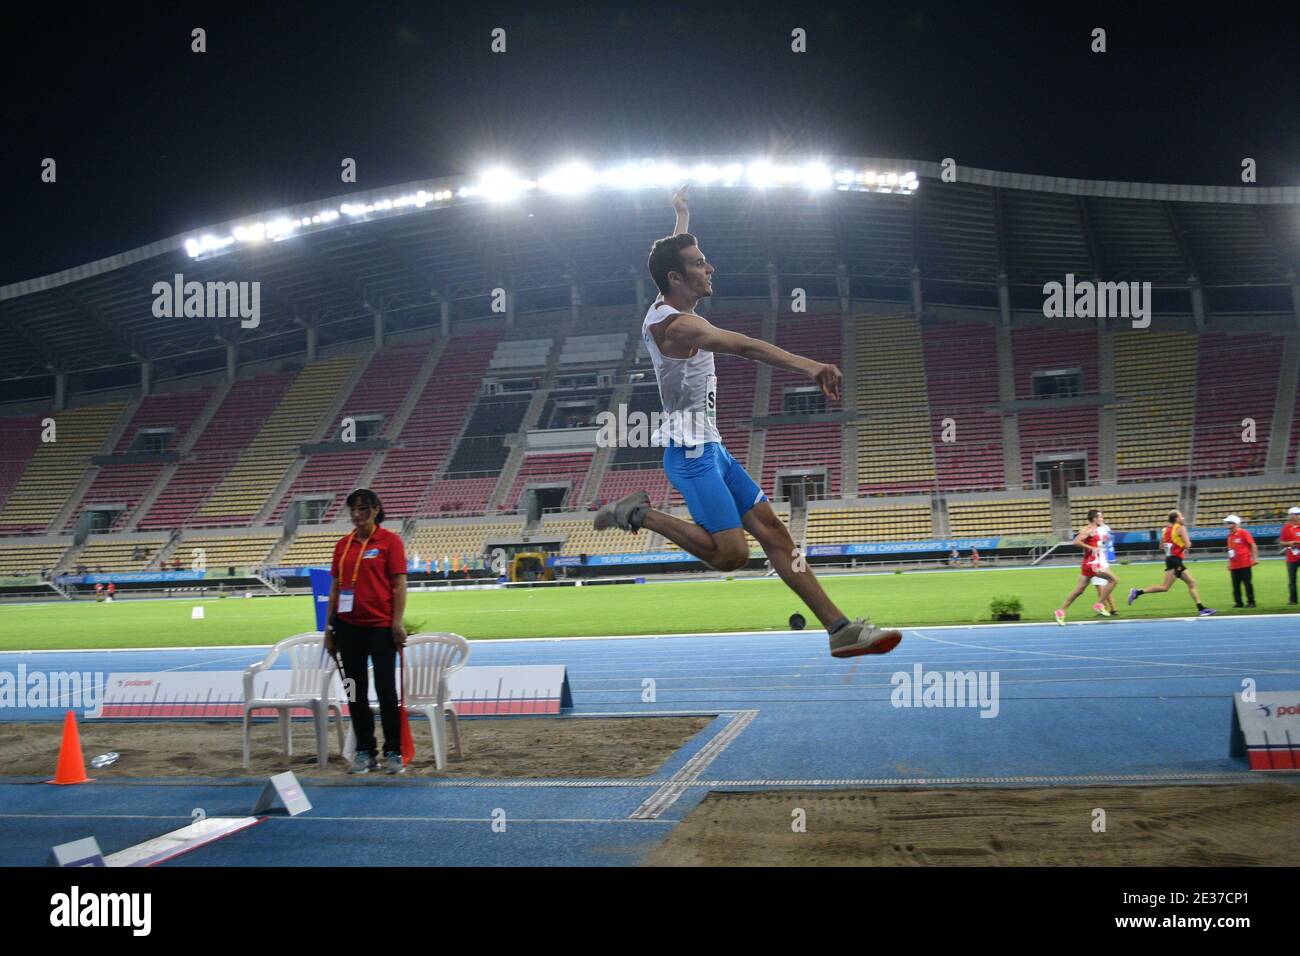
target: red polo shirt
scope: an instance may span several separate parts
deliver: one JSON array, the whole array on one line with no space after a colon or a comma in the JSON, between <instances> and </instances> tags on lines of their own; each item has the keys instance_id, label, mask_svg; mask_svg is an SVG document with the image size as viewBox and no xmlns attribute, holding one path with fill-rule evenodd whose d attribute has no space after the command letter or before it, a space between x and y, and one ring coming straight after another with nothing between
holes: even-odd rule
<instances>
[{"instance_id":1,"label":"red polo shirt","mask_svg":"<svg viewBox=\"0 0 1300 956\"><path fill-rule=\"evenodd\" d=\"M331 572L341 591L352 590L355 594L352 611L338 615L341 620L358 627L391 627L393 622L393 578L407 573L407 563L403 543L399 535L378 526L363 546L354 531L335 543Z\"/></svg>"},{"instance_id":2,"label":"red polo shirt","mask_svg":"<svg viewBox=\"0 0 1300 956\"><path fill-rule=\"evenodd\" d=\"M1251 546L1254 542L1253 536L1245 529L1240 527L1235 531L1230 532L1227 539L1227 546L1229 550L1229 568L1233 570L1252 567Z\"/></svg>"},{"instance_id":3,"label":"red polo shirt","mask_svg":"<svg viewBox=\"0 0 1300 956\"><path fill-rule=\"evenodd\" d=\"M1287 547L1286 555L1288 563L1300 563L1300 525L1288 522L1283 525L1279 541Z\"/></svg>"}]
</instances>

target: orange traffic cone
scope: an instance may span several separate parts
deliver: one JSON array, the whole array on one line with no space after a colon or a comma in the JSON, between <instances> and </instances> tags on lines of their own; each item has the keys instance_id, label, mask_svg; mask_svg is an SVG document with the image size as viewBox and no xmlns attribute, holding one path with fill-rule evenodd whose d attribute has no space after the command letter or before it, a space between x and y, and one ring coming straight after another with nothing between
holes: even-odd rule
<instances>
[{"instance_id":1,"label":"orange traffic cone","mask_svg":"<svg viewBox=\"0 0 1300 956\"><path fill-rule=\"evenodd\" d=\"M92 781L86 776L83 754L74 712L70 709L65 716L64 729L55 778L47 783L63 785L79 784Z\"/></svg>"}]
</instances>

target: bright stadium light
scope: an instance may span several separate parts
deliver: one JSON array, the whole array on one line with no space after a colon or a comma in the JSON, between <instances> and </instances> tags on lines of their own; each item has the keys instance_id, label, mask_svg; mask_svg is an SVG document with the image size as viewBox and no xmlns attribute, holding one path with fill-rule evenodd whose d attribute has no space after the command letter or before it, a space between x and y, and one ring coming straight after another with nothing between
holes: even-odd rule
<instances>
[{"instance_id":1,"label":"bright stadium light","mask_svg":"<svg viewBox=\"0 0 1300 956\"><path fill-rule=\"evenodd\" d=\"M821 190L831 188L834 182L831 172L824 164L816 162L810 162L803 167L802 178L804 185L811 190Z\"/></svg>"},{"instance_id":2,"label":"bright stadium light","mask_svg":"<svg viewBox=\"0 0 1300 956\"><path fill-rule=\"evenodd\" d=\"M532 185L511 172L501 167L495 167L484 172L480 177L477 187L477 193L490 201L508 201L516 198Z\"/></svg>"},{"instance_id":3,"label":"bright stadium light","mask_svg":"<svg viewBox=\"0 0 1300 956\"><path fill-rule=\"evenodd\" d=\"M699 164L692 168L690 178L695 182L706 185L714 183L720 178L721 174L720 170L715 166L711 164Z\"/></svg>"},{"instance_id":4,"label":"bright stadium light","mask_svg":"<svg viewBox=\"0 0 1300 956\"><path fill-rule=\"evenodd\" d=\"M596 175L592 169L583 163L573 161L563 165L542 176L538 181L539 187L545 191L567 195L576 195L589 191L596 184Z\"/></svg>"},{"instance_id":5,"label":"bright stadium light","mask_svg":"<svg viewBox=\"0 0 1300 956\"><path fill-rule=\"evenodd\" d=\"M771 163L764 161L757 161L749 164L746 168L746 176L748 180L755 188L764 189L774 184L776 174Z\"/></svg>"}]
</instances>

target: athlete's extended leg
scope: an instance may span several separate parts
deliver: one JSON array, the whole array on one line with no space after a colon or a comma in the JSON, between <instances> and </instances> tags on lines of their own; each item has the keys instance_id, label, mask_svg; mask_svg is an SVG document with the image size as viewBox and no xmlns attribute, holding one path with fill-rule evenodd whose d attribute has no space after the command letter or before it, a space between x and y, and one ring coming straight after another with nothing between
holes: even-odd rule
<instances>
[{"instance_id":1,"label":"athlete's extended leg","mask_svg":"<svg viewBox=\"0 0 1300 956\"><path fill-rule=\"evenodd\" d=\"M1065 621L1065 613L1068 608L1081 594L1085 592L1091 581L1092 575L1081 575L1078 583L1059 608L1055 610L1054 615L1058 623L1064 625Z\"/></svg>"},{"instance_id":2,"label":"athlete's extended leg","mask_svg":"<svg viewBox=\"0 0 1300 956\"><path fill-rule=\"evenodd\" d=\"M742 528L733 528L713 533L696 524L675 517L664 512L648 509L641 519L640 526L660 534L719 571L731 571L743 567L749 560L748 545Z\"/></svg>"},{"instance_id":3,"label":"athlete's extended leg","mask_svg":"<svg viewBox=\"0 0 1300 956\"><path fill-rule=\"evenodd\" d=\"M827 595L815 576L803 563L800 570L795 570L795 545L784 523L767 501L759 503L746 512L742 518L745 528L761 545L773 567L786 585L798 595L827 630L846 617Z\"/></svg>"}]
</instances>

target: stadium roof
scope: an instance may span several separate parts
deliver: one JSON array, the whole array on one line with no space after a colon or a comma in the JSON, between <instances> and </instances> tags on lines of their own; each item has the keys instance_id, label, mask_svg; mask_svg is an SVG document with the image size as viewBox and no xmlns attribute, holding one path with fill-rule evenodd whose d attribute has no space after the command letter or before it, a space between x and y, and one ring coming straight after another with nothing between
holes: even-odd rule
<instances>
[{"instance_id":1,"label":"stadium roof","mask_svg":"<svg viewBox=\"0 0 1300 956\"><path fill-rule=\"evenodd\" d=\"M498 286L517 294L518 311L567 305L573 284L590 304L629 302L652 242L672 228L667 188L622 188L604 183L578 196L531 187L509 202L492 202L468 180L446 179L354 193L166 239L58 273L0 287L0 381L104 371L152 360L179 374L222 367L227 342L238 343L243 360L301 353L305 326L318 328L320 345L368 337L374 312L383 313L390 331L435 325L444 301L458 318L489 315L489 295ZM841 268L858 296L906 300L914 274L925 284L927 301L993 305L1000 275L1019 302L1041 301L1042 284L1066 276L1152 283L1157 289L1186 290L1195 279L1223 312L1259 309L1259 290L1276 311L1291 311L1290 289L1300 268L1300 188L1187 186L1074 180L957 167L956 182L944 182L938 163L860 158L833 162L831 169L859 170L859 175L813 192L800 182L760 190L745 182L697 186L692 195L692 228L716 268L718 295L766 294L768 272L831 293ZM237 318L157 318L154 286L179 274L188 282L260 281L260 324L242 329ZM253 224L290 225L278 241L233 241ZM883 170L917 174L919 189L885 187ZM880 192L861 181L863 169L881 177Z\"/></svg>"}]
</instances>

